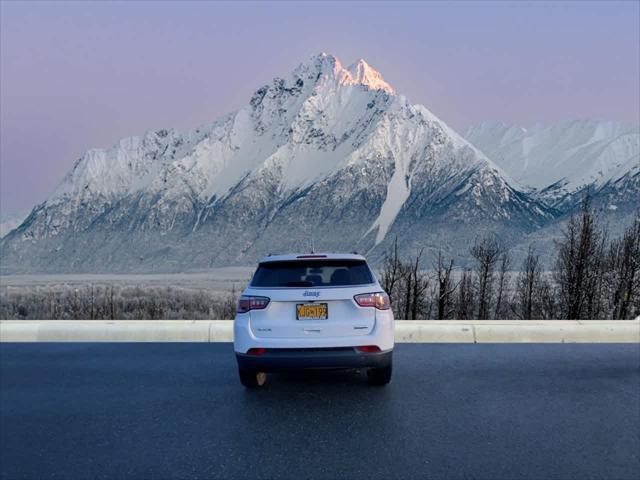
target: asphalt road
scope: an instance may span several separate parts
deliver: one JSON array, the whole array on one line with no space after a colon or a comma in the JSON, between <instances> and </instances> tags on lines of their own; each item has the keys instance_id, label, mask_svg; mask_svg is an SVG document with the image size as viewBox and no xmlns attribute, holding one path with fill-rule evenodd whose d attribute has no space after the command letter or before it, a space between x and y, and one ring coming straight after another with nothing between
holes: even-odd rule
<instances>
[{"instance_id":1,"label":"asphalt road","mask_svg":"<svg viewBox=\"0 0 640 480\"><path fill-rule=\"evenodd\" d=\"M1 344L0 349L0 473L3 478L137 478L331 478L444 478L539 479L640 478L640 345L443 345L398 345L395 350L393 382L386 387L369 387L362 374L351 372L271 375L266 386L258 391L244 391L236 377L235 362L230 344Z\"/></svg>"}]
</instances>

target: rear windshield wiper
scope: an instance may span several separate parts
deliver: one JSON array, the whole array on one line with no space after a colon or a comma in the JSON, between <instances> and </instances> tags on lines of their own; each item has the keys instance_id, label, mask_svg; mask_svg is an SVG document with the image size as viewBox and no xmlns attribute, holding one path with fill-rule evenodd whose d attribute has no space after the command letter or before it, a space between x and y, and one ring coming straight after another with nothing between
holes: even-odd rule
<instances>
[{"instance_id":1,"label":"rear windshield wiper","mask_svg":"<svg viewBox=\"0 0 640 480\"><path fill-rule=\"evenodd\" d=\"M290 282L285 282L280 284L280 286L289 287L309 287L314 285L313 282L309 281L288 281Z\"/></svg>"}]
</instances>

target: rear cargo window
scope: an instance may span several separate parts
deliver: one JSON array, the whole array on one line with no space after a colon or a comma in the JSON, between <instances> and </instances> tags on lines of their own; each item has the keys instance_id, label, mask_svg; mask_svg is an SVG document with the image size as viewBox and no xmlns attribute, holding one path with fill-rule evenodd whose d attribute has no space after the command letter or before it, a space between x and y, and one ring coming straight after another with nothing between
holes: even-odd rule
<instances>
[{"instance_id":1,"label":"rear cargo window","mask_svg":"<svg viewBox=\"0 0 640 480\"><path fill-rule=\"evenodd\" d=\"M365 261L359 260L306 260L302 261L279 261L260 263L252 279L251 285L255 287L316 287L361 285L373 283L373 277Z\"/></svg>"}]
</instances>

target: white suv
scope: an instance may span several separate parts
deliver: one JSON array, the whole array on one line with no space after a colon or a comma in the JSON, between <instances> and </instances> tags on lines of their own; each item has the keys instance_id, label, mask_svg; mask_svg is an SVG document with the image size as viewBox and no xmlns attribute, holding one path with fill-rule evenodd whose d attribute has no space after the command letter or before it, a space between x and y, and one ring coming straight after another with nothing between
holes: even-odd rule
<instances>
[{"instance_id":1,"label":"white suv","mask_svg":"<svg viewBox=\"0 0 640 480\"><path fill-rule=\"evenodd\" d=\"M241 383L248 388L264 384L267 372L301 369L335 369L346 368L367 369L368 380L374 384L385 384L390 381L392 369L392 352L394 344L394 320L388 296L382 289L363 256L355 254L303 254L267 256L261 260L251 282L240 297L234 324L234 345Z\"/></svg>"}]
</instances>

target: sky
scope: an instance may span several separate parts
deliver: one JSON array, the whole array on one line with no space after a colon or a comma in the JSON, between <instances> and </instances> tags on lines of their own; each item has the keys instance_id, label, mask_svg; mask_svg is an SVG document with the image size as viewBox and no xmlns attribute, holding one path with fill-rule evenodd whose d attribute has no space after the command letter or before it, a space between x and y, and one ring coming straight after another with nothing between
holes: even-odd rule
<instances>
[{"instance_id":1,"label":"sky","mask_svg":"<svg viewBox=\"0 0 640 480\"><path fill-rule=\"evenodd\" d=\"M110 146L121 138L160 128L192 129L245 105L255 90L321 51L331 53L347 65L360 58L366 59L398 92L423 105L459 132L477 122L498 120L523 126L572 118L593 118L640 123L640 2L455 1L451 2L250 2L162 1L102 2L4 1L0 1L0 214L29 210L46 199L79 157L89 148Z\"/></svg>"}]
</instances>

